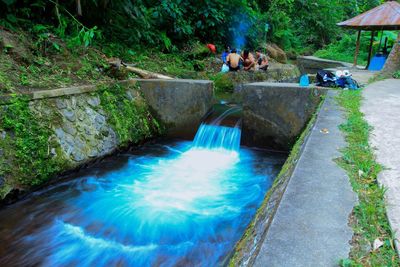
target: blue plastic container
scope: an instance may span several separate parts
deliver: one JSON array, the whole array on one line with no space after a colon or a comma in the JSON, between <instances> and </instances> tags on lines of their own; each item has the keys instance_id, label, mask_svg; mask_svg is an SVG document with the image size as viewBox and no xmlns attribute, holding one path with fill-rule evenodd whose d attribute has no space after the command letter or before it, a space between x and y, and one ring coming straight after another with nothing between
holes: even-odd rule
<instances>
[{"instance_id":1,"label":"blue plastic container","mask_svg":"<svg viewBox=\"0 0 400 267\"><path fill-rule=\"evenodd\" d=\"M304 86L305 87L309 86L309 80L308 75L305 74L301 76L300 79L300 86Z\"/></svg>"}]
</instances>

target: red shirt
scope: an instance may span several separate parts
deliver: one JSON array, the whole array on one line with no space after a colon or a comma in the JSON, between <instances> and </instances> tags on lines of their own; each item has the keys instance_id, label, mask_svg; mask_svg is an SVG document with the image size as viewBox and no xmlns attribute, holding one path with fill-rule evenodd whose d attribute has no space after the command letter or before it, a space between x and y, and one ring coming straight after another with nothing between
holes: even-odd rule
<instances>
[{"instance_id":1,"label":"red shirt","mask_svg":"<svg viewBox=\"0 0 400 267\"><path fill-rule=\"evenodd\" d=\"M213 44L207 44L207 48L213 53L215 54L216 52L216 46Z\"/></svg>"}]
</instances>

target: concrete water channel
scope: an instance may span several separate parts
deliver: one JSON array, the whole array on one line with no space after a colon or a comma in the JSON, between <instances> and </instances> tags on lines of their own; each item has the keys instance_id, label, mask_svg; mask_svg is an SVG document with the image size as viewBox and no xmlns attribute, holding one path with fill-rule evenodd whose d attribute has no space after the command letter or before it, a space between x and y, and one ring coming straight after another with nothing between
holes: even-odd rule
<instances>
[{"instance_id":1,"label":"concrete water channel","mask_svg":"<svg viewBox=\"0 0 400 267\"><path fill-rule=\"evenodd\" d=\"M24 265L116 265L195 265L206 266L230 264L237 266L334 266L340 259L348 256L352 231L348 225L348 218L356 201L345 172L334 162L345 143L338 127L343 121L343 116L335 101L335 92L313 86L301 87L295 84L275 83L253 83L243 85L237 97L243 108L240 150L230 148L227 154L214 151L193 152L193 143L172 140L193 139L203 116L215 102L212 92L212 83L208 81L178 80L138 80L126 82L140 84L140 92L128 90L129 97L143 97L154 116L166 126L166 137L171 141L162 141L155 145L148 145L117 157L107 158L93 167L74 174L68 179L30 195L24 200L0 210L0 235L11 245L0 248L0 262L3 267L17 263ZM31 97L31 105L37 112L43 106L50 105L63 116L64 125L54 130L63 150L76 167L114 152L119 145L107 123L107 118L94 94L98 89L94 87L82 87L71 90L63 89L34 93ZM85 127L80 122L100 131L108 131L97 144L79 137L80 128ZM69 148L85 140L98 152L94 154L86 149L72 153ZM295 148L279 174L280 169L287 154L267 151L290 151L294 144ZM89 116L74 120L71 111L79 117L83 111ZM238 134L230 131L224 131L232 135Z\"/></svg>"}]
</instances>

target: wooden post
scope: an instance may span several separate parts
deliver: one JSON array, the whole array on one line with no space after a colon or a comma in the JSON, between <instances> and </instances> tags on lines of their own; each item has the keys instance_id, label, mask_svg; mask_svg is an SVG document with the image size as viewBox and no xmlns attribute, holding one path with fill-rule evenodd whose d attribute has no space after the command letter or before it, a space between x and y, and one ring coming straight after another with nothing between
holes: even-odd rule
<instances>
[{"instance_id":1,"label":"wooden post","mask_svg":"<svg viewBox=\"0 0 400 267\"><path fill-rule=\"evenodd\" d=\"M369 51L367 63L366 69L368 69L368 68L370 64L372 54L373 42L374 35L375 31L372 31L371 33L371 37L370 42Z\"/></svg>"},{"instance_id":2,"label":"wooden post","mask_svg":"<svg viewBox=\"0 0 400 267\"><path fill-rule=\"evenodd\" d=\"M359 29L357 37L356 48L354 56L354 62L353 66L356 67L357 65L357 60L359 52L360 42L361 29L360 31Z\"/></svg>"}]
</instances>

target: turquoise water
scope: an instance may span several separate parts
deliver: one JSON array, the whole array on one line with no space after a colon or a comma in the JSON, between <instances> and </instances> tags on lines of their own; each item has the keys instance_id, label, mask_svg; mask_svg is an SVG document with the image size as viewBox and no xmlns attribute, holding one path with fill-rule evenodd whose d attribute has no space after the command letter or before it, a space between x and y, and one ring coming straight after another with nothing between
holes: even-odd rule
<instances>
[{"instance_id":1,"label":"turquoise water","mask_svg":"<svg viewBox=\"0 0 400 267\"><path fill-rule=\"evenodd\" d=\"M73 175L66 181L36 193L25 199L0 211L0 238L2 242L0 250L0 266L205 266L214 266L222 263L241 236L285 160L287 155L242 147L240 149L240 129L210 125L202 125L194 141L170 141L146 145L130 152L109 158L90 168Z\"/></svg>"}]
</instances>

